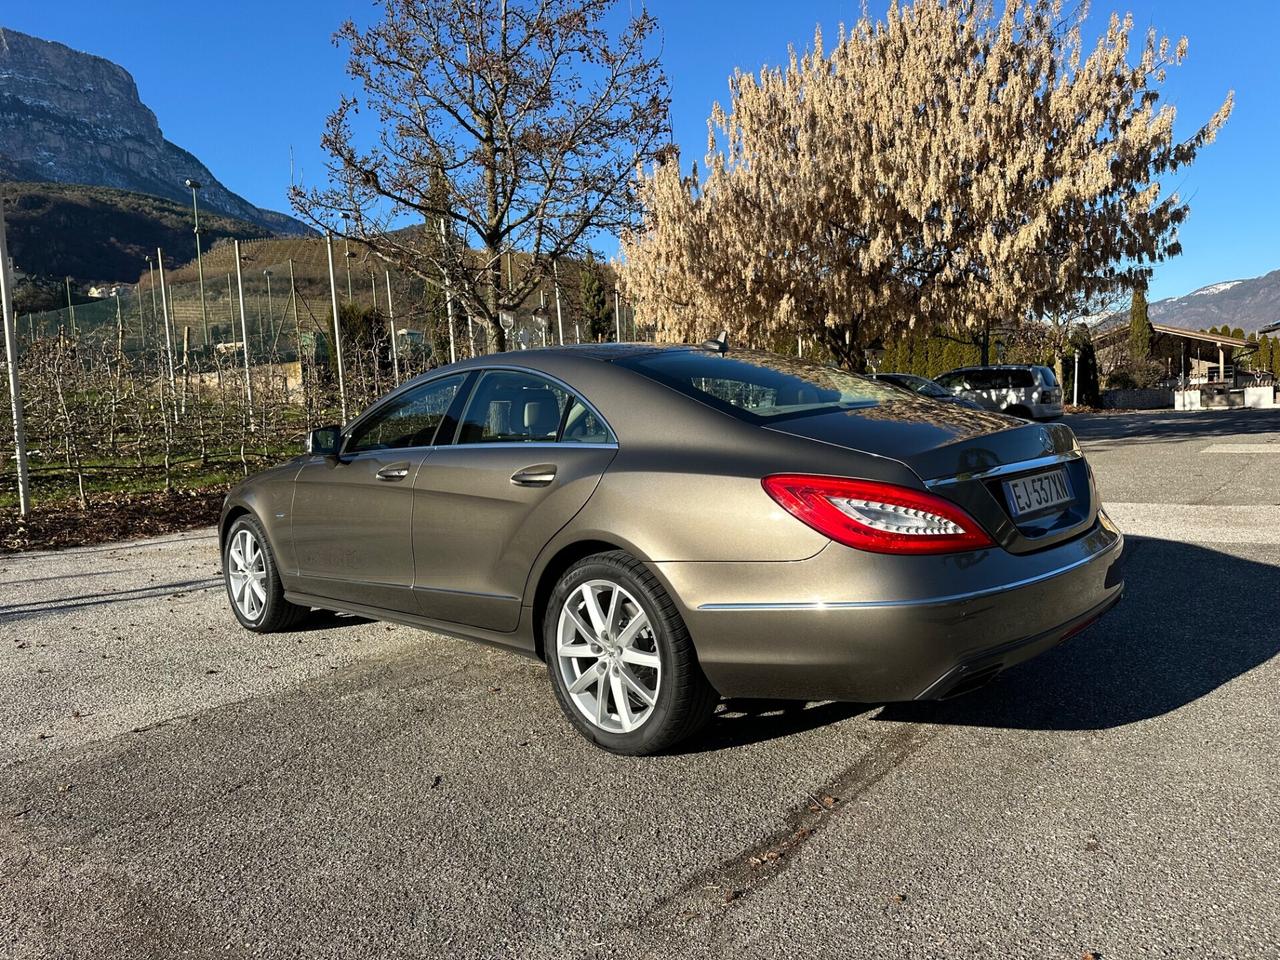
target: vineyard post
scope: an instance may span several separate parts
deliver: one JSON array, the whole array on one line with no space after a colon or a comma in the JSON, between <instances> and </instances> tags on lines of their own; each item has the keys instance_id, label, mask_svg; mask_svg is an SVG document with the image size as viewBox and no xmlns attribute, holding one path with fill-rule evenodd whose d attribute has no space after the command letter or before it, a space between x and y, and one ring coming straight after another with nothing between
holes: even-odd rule
<instances>
[{"instance_id":1,"label":"vineyard post","mask_svg":"<svg viewBox=\"0 0 1280 960\"><path fill-rule=\"evenodd\" d=\"M456 353L451 285L447 271L442 263L441 269L444 282L447 320L449 332L450 363L456 362ZM440 220L440 226L442 250L442 258L447 247L446 229L443 216Z\"/></svg>"},{"instance_id":2,"label":"vineyard post","mask_svg":"<svg viewBox=\"0 0 1280 960\"><path fill-rule=\"evenodd\" d=\"M174 350L171 327L162 250L157 247L157 260L159 268L161 304L165 337L165 347L170 395L173 406L174 423L178 422L177 394L175 373Z\"/></svg>"},{"instance_id":3,"label":"vineyard post","mask_svg":"<svg viewBox=\"0 0 1280 960\"><path fill-rule=\"evenodd\" d=\"M254 430L252 384L251 379L251 368L247 322L244 299L239 239L233 240L240 316L242 332L242 350L244 358L247 422L249 431Z\"/></svg>"},{"instance_id":4,"label":"vineyard post","mask_svg":"<svg viewBox=\"0 0 1280 960\"><path fill-rule=\"evenodd\" d=\"M0 198L0 316L2 316L12 413L20 515L25 516L30 512L31 505L25 431L18 362L17 332L13 310L13 283L7 245L3 202Z\"/></svg>"},{"instance_id":5,"label":"vineyard post","mask_svg":"<svg viewBox=\"0 0 1280 960\"><path fill-rule=\"evenodd\" d=\"M389 270L385 270L388 316L391 338L391 352L393 363L393 375L396 386L400 385L400 371L398 357L397 333L395 324L391 284Z\"/></svg>"},{"instance_id":6,"label":"vineyard post","mask_svg":"<svg viewBox=\"0 0 1280 960\"><path fill-rule=\"evenodd\" d=\"M564 345L564 329L561 302L560 287L558 279L558 259L553 262L553 272L554 294L557 318L559 343L560 347Z\"/></svg>"},{"instance_id":7,"label":"vineyard post","mask_svg":"<svg viewBox=\"0 0 1280 960\"><path fill-rule=\"evenodd\" d=\"M326 238L333 319L334 342L338 381L341 419L345 425L347 418L347 412L338 301L333 255L332 234L326 231Z\"/></svg>"}]
</instances>

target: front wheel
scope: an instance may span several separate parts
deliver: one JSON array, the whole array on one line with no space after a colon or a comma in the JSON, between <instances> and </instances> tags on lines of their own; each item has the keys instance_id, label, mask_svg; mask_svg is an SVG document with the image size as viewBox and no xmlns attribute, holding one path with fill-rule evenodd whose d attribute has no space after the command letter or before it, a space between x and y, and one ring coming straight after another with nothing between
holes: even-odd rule
<instances>
[{"instance_id":1,"label":"front wheel","mask_svg":"<svg viewBox=\"0 0 1280 960\"><path fill-rule=\"evenodd\" d=\"M242 626L252 631L265 633L288 629L308 614L308 608L298 606L286 600L274 557L271 552L269 543L258 521L249 514L236 519L229 530L223 550L224 579L232 609Z\"/></svg>"},{"instance_id":2,"label":"front wheel","mask_svg":"<svg viewBox=\"0 0 1280 960\"><path fill-rule=\"evenodd\" d=\"M689 634L670 597L644 565L623 552L589 556L568 569L550 598L544 622L547 664L555 694L567 717L587 738L613 753L643 755L662 751L696 732L710 716L718 697L702 673Z\"/></svg>"}]
</instances>

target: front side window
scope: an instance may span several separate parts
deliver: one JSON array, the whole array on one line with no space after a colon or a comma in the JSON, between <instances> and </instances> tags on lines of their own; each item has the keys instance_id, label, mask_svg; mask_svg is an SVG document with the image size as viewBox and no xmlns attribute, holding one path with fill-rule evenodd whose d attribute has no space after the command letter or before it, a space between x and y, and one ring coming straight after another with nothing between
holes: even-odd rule
<instances>
[{"instance_id":1,"label":"front side window","mask_svg":"<svg viewBox=\"0 0 1280 960\"><path fill-rule=\"evenodd\" d=\"M900 396L893 387L828 366L769 353L736 350L726 354L691 350L661 352L616 362L684 394L752 422L759 422L825 411L876 406Z\"/></svg>"},{"instance_id":2,"label":"front side window","mask_svg":"<svg viewBox=\"0 0 1280 960\"><path fill-rule=\"evenodd\" d=\"M462 420L458 443L469 444L523 442L554 442L558 437L563 417L571 401L568 391L549 380L527 372L499 370L484 373L474 391Z\"/></svg>"},{"instance_id":3,"label":"front side window","mask_svg":"<svg viewBox=\"0 0 1280 960\"><path fill-rule=\"evenodd\" d=\"M349 453L428 446L432 445L437 432L465 379L465 375L456 375L424 384L409 391L380 409L358 425L349 436L344 452Z\"/></svg>"}]
</instances>

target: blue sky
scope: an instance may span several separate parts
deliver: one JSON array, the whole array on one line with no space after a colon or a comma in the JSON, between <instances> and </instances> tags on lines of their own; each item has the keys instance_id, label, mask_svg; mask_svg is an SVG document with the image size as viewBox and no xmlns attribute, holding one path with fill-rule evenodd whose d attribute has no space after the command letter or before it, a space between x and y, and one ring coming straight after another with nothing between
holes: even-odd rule
<instances>
[{"instance_id":1,"label":"blue sky","mask_svg":"<svg viewBox=\"0 0 1280 960\"><path fill-rule=\"evenodd\" d=\"M46 0L5 4L0 24L112 59L130 71L169 139L199 156L227 186L259 205L285 210L291 147L299 170L311 182L324 172L318 142L325 117L349 82L343 71L345 56L329 42L332 32L346 16L364 22L377 15L372 1L308 0L198 4ZM1189 0L1144 1L1115 7L1095 2L1091 20L1101 25L1112 9L1132 10L1139 30L1152 24L1166 34L1191 38L1188 61L1170 77L1166 92L1178 109L1178 131L1185 136L1208 117L1231 88L1236 92L1236 111L1217 141L1175 185L1192 203L1191 217L1181 232L1184 255L1157 267L1151 296L1176 296L1211 282L1257 275L1280 267L1280 70L1273 46L1280 33L1280 4L1259 0L1228 4ZM833 38L838 24L855 20L862 5L856 0L734 0L650 0L649 7L663 25L664 62L673 84L673 124L687 161L705 153L706 118L714 100L727 98L727 79L735 67L754 69L784 60L788 44L807 45L817 23ZM883 15L888 0L867 0L872 15Z\"/></svg>"}]
</instances>

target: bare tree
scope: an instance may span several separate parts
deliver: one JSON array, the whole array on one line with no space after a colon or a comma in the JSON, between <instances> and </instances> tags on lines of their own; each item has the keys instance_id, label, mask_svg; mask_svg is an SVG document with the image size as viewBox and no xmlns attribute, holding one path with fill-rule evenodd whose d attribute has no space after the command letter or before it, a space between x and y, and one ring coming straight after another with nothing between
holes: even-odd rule
<instances>
[{"instance_id":1,"label":"bare tree","mask_svg":"<svg viewBox=\"0 0 1280 960\"><path fill-rule=\"evenodd\" d=\"M470 316L483 325L490 350L506 349L500 317L538 289L559 258L583 253L594 231L614 231L633 223L637 207L631 180L636 164L651 161L660 150L668 109L668 85L652 47L657 23L644 11L630 18L615 36L604 25L617 0L383 0L383 20L364 31L348 21L334 38L350 47L348 70L363 92L344 97L327 123L322 143L331 156L329 185L308 191L296 186L291 199L299 213L327 229L345 216L346 232L383 258L438 288L447 283ZM355 115L364 110L377 119L376 132L364 139ZM514 248L529 254L513 265L502 260ZM440 223L448 225L441 243Z\"/></svg>"},{"instance_id":2,"label":"bare tree","mask_svg":"<svg viewBox=\"0 0 1280 960\"><path fill-rule=\"evenodd\" d=\"M998 16L988 0L920 0L891 7L883 23L863 18L826 53L819 33L810 52L792 55L784 67L734 75L729 110L716 106L710 121L706 175L682 175L677 163L660 164L639 181L647 212L643 228L622 240L624 286L642 314L670 337L694 339L724 326L746 339L782 331L812 337L841 362L860 369L866 345L878 337L888 341L920 321L929 329L989 329L1055 313L1068 300L1136 284L1156 261L1180 252L1175 233L1189 208L1176 194L1162 194L1160 178L1191 163L1229 116L1231 98L1185 142L1173 139L1174 108L1159 101L1167 69L1181 62L1187 46L1149 32L1130 63L1132 19L1113 17L1091 49L1081 42L1085 8L1064 19L1061 0L1010 0Z\"/></svg>"}]
</instances>

